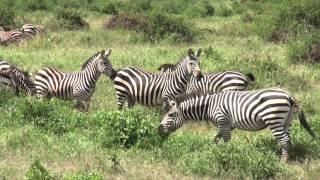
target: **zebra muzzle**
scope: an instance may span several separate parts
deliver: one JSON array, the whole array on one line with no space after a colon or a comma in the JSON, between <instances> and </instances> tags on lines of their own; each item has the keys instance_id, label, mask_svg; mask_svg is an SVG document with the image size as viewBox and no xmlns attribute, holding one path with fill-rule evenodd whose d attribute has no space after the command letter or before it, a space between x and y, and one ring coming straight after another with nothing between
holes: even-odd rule
<instances>
[{"instance_id":1,"label":"zebra muzzle","mask_svg":"<svg viewBox=\"0 0 320 180\"><path fill-rule=\"evenodd\" d=\"M161 123L158 128L158 132L160 136L164 137L169 135L168 131L167 133L163 125Z\"/></svg>"}]
</instances>

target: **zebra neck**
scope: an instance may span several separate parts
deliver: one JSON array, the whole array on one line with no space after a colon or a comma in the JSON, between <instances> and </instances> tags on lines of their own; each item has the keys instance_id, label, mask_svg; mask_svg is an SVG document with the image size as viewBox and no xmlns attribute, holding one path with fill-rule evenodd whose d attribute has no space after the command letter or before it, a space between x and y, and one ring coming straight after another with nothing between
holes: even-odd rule
<instances>
[{"instance_id":1,"label":"zebra neck","mask_svg":"<svg viewBox=\"0 0 320 180\"><path fill-rule=\"evenodd\" d=\"M174 70L174 73L177 78L176 78L179 82L180 83L181 83L186 86L190 80L190 79L192 75L193 74L188 73L187 67L184 65L182 67L181 65L178 69L177 68L175 72Z\"/></svg>"},{"instance_id":2,"label":"zebra neck","mask_svg":"<svg viewBox=\"0 0 320 180\"><path fill-rule=\"evenodd\" d=\"M85 79L87 79L89 83L93 85L93 84L97 83L96 82L99 78L101 74L98 70L96 65L92 66L94 65L86 67L82 72L85 74Z\"/></svg>"}]
</instances>

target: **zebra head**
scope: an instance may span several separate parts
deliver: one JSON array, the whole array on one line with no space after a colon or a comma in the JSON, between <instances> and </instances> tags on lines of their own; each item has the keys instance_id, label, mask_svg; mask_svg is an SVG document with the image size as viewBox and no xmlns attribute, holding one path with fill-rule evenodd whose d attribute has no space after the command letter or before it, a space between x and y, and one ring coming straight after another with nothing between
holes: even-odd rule
<instances>
[{"instance_id":1,"label":"zebra head","mask_svg":"<svg viewBox=\"0 0 320 180\"><path fill-rule=\"evenodd\" d=\"M19 89L24 90L27 94L29 96L33 96L36 92L36 91L35 87L34 82L30 74L26 71L20 71L22 70L18 71L17 72L16 80L19 87Z\"/></svg>"},{"instance_id":2,"label":"zebra head","mask_svg":"<svg viewBox=\"0 0 320 180\"><path fill-rule=\"evenodd\" d=\"M171 101L170 104L171 108L164 117L161 122L158 128L158 133L162 136L166 136L173 132L177 129L182 126L184 120L182 114L181 114L179 105L174 101Z\"/></svg>"},{"instance_id":3,"label":"zebra head","mask_svg":"<svg viewBox=\"0 0 320 180\"><path fill-rule=\"evenodd\" d=\"M102 50L98 56L100 61L98 64L98 71L101 73L105 74L111 78L112 80L114 75L115 77L116 72L113 68L111 63L109 59L107 58L110 56L111 50Z\"/></svg>"},{"instance_id":4,"label":"zebra head","mask_svg":"<svg viewBox=\"0 0 320 180\"><path fill-rule=\"evenodd\" d=\"M186 62L187 64L187 69L189 74L191 74L192 73L194 77L195 77L199 80L200 80L202 76L200 68L200 57L202 50L203 49L199 49L195 54L191 48L189 49L188 50L188 57Z\"/></svg>"}]
</instances>

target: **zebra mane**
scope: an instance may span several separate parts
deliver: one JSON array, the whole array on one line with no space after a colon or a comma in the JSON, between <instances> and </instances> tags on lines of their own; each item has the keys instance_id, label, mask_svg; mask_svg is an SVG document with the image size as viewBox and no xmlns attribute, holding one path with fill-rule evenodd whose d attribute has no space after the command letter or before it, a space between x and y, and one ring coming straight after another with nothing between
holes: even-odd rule
<instances>
[{"instance_id":1,"label":"zebra mane","mask_svg":"<svg viewBox=\"0 0 320 180\"><path fill-rule=\"evenodd\" d=\"M98 52L95 54L87 60L86 61L82 66L82 69L80 70L83 70L87 67L89 63L93 61L98 55L100 52Z\"/></svg>"},{"instance_id":2,"label":"zebra mane","mask_svg":"<svg viewBox=\"0 0 320 180\"><path fill-rule=\"evenodd\" d=\"M211 92L195 91L197 92L186 93L180 95L175 98L175 101L178 105L183 102L187 100L192 99L203 96L211 95L215 94Z\"/></svg>"}]
</instances>

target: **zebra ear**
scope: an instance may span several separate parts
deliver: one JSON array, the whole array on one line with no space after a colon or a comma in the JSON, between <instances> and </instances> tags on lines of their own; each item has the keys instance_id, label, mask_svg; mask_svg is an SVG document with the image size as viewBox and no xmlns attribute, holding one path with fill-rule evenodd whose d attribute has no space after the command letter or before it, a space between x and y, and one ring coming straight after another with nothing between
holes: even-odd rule
<instances>
[{"instance_id":1,"label":"zebra ear","mask_svg":"<svg viewBox=\"0 0 320 180\"><path fill-rule=\"evenodd\" d=\"M188 50L188 55L191 59L194 55L194 53L192 49L190 47Z\"/></svg>"},{"instance_id":2,"label":"zebra ear","mask_svg":"<svg viewBox=\"0 0 320 180\"><path fill-rule=\"evenodd\" d=\"M201 48L196 52L196 56L199 57L201 55L202 49Z\"/></svg>"},{"instance_id":3,"label":"zebra ear","mask_svg":"<svg viewBox=\"0 0 320 180\"><path fill-rule=\"evenodd\" d=\"M104 56L107 57L110 55L111 51L111 49L109 50L105 50Z\"/></svg>"}]
</instances>

